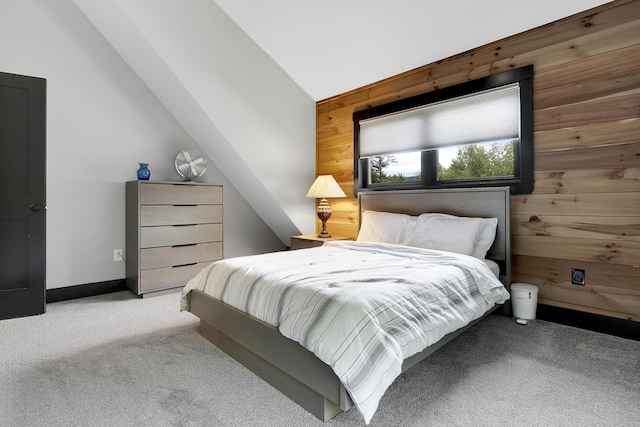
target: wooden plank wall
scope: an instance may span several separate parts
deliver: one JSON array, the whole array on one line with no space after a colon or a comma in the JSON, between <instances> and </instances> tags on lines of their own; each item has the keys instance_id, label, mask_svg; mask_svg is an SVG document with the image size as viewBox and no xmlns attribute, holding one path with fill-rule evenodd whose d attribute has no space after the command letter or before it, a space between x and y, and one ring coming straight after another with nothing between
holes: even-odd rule
<instances>
[{"instance_id":1,"label":"wooden plank wall","mask_svg":"<svg viewBox=\"0 0 640 427\"><path fill-rule=\"evenodd\" d=\"M541 303L620 318L640 321L640 0L619 0L564 19L419 68L317 103L317 174L333 174L348 195L353 195L353 133L352 112L529 64L534 64L534 113L535 189L532 195L513 195L511 199L512 225L513 281L537 284ZM357 199L331 199L334 214L329 221L330 233L356 238L358 228ZM570 284L571 267L586 269L586 287Z\"/></svg>"}]
</instances>

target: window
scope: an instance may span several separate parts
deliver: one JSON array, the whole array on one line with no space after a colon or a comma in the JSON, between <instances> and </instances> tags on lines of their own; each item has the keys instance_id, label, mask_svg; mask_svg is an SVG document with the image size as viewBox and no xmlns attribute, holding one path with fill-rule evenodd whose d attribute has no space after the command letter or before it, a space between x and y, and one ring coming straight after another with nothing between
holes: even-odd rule
<instances>
[{"instance_id":1,"label":"window","mask_svg":"<svg viewBox=\"0 0 640 427\"><path fill-rule=\"evenodd\" d=\"M528 66L395 102L354 113L355 163L355 188L359 190L486 186L511 186L514 193L531 193L533 189L533 146L532 87L533 67Z\"/></svg>"}]
</instances>

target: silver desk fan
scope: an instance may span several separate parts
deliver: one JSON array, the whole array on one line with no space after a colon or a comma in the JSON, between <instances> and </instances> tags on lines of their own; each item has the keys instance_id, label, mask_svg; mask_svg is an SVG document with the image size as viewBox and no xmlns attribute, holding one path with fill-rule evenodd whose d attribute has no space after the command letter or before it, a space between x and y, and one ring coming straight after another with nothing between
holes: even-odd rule
<instances>
[{"instance_id":1,"label":"silver desk fan","mask_svg":"<svg viewBox=\"0 0 640 427\"><path fill-rule=\"evenodd\" d=\"M183 150L176 156L175 165L177 171L186 181L190 181L203 175L206 169L207 164L203 155L192 150Z\"/></svg>"}]
</instances>

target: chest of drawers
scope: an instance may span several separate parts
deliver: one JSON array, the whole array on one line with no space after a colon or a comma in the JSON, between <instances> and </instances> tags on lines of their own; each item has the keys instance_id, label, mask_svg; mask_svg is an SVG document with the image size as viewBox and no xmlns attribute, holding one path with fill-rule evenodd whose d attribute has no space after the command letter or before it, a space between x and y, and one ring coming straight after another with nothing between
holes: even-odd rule
<instances>
[{"instance_id":1,"label":"chest of drawers","mask_svg":"<svg viewBox=\"0 0 640 427\"><path fill-rule=\"evenodd\" d=\"M146 296L181 287L204 267L213 261L222 259L223 237L222 229L223 221L223 189L221 185L194 183L183 183L140 181L126 182L126 283L136 294Z\"/></svg>"}]
</instances>

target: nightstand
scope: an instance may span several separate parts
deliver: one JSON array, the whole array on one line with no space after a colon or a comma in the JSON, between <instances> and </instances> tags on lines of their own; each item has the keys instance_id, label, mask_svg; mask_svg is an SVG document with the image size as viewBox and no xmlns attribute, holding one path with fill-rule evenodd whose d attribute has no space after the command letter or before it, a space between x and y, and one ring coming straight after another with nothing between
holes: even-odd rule
<instances>
[{"instance_id":1,"label":"nightstand","mask_svg":"<svg viewBox=\"0 0 640 427\"><path fill-rule=\"evenodd\" d=\"M317 237L317 234L309 234L305 235L291 236L291 250L309 248L322 246L325 242L335 240L350 240L350 237L338 236L334 236L327 238L323 238Z\"/></svg>"}]
</instances>

